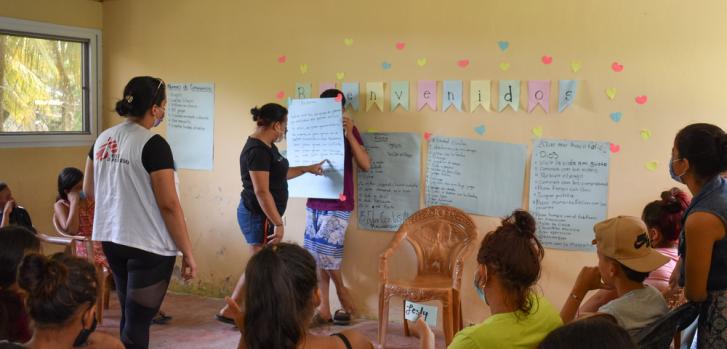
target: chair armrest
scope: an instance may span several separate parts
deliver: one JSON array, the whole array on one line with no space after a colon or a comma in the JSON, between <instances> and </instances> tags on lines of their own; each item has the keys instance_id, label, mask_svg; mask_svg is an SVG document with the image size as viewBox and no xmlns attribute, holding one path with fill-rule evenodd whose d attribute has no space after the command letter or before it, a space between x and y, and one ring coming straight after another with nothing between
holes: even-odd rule
<instances>
[{"instance_id":1,"label":"chair armrest","mask_svg":"<svg viewBox=\"0 0 727 349\"><path fill-rule=\"evenodd\" d=\"M388 280L388 259L398 248L403 240L406 236L406 230L403 224L384 252L380 254L379 259L379 279L382 284L385 284Z\"/></svg>"},{"instance_id":2,"label":"chair armrest","mask_svg":"<svg viewBox=\"0 0 727 349\"><path fill-rule=\"evenodd\" d=\"M459 251L456 257L453 270L452 279L452 287L459 290L461 287L461 280L463 272L464 266L464 259L471 253L475 246L471 243L464 248Z\"/></svg>"}]
</instances>

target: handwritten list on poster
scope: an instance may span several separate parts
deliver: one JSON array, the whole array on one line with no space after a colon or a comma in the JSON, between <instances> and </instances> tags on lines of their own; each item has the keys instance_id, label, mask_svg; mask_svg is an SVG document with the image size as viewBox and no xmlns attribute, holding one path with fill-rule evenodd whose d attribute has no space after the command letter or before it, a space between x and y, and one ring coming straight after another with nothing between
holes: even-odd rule
<instances>
[{"instance_id":1,"label":"handwritten list on poster","mask_svg":"<svg viewBox=\"0 0 727 349\"><path fill-rule=\"evenodd\" d=\"M289 108L287 142L287 156L291 167L298 166L305 166L325 161L323 165L323 176L318 176L307 173L288 181L290 197L338 199L343 192L344 158L344 141L341 102L331 98L315 98L313 99L300 99L292 100Z\"/></svg>"},{"instance_id":2,"label":"handwritten list on poster","mask_svg":"<svg viewBox=\"0 0 727 349\"><path fill-rule=\"evenodd\" d=\"M202 170L213 170L214 120L214 85L210 83L170 83L167 87L168 98L167 137L174 156L175 165L179 168Z\"/></svg>"},{"instance_id":3,"label":"handwritten list on poster","mask_svg":"<svg viewBox=\"0 0 727 349\"><path fill-rule=\"evenodd\" d=\"M358 220L360 229L383 231L396 231L399 227L408 217L419 209L420 191L420 168L421 160L420 135L413 133L363 133L362 138L371 159L371 167L368 172L358 171Z\"/></svg>"},{"instance_id":4,"label":"handwritten list on poster","mask_svg":"<svg viewBox=\"0 0 727 349\"><path fill-rule=\"evenodd\" d=\"M536 217L539 239L545 246L553 248L590 251L594 249L591 243L593 236L593 225L606 218L610 151L608 142L555 140L535 140L533 146L531 165L530 195L529 206L530 212Z\"/></svg>"},{"instance_id":5,"label":"handwritten list on poster","mask_svg":"<svg viewBox=\"0 0 727 349\"><path fill-rule=\"evenodd\" d=\"M522 207L527 149L525 145L482 141L461 138L433 137L429 140L426 183L426 206L445 205L457 207L469 213L490 216L504 216L509 214L515 209Z\"/></svg>"}]
</instances>

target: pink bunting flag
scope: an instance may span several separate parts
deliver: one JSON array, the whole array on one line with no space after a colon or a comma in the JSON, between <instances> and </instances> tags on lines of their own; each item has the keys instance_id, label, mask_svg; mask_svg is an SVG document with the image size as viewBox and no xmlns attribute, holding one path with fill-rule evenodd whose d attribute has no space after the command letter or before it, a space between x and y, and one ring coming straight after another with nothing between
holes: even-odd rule
<instances>
[{"instance_id":1,"label":"pink bunting flag","mask_svg":"<svg viewBox=\"0 0 727 349\"><path fill-rule=\"evenodd\" d=\"M528 108L528 112L532 112L539 104L547 114L549 112L550 90L551 81L547 80L529 80L528 83L528 93L529 97Z\"/></svg>"},{"instance_id":2,"label":"pink bunting flag","mask_svg":"<svg viewBox=\"0 0 727 349\"><path fill-rule=\"evenodd\" d=\"M434 80L422 80L418 82L417 103L417 111L421 110L426 104L433 110L437 111L437 82Z\"/></svg>"}]
</instances>

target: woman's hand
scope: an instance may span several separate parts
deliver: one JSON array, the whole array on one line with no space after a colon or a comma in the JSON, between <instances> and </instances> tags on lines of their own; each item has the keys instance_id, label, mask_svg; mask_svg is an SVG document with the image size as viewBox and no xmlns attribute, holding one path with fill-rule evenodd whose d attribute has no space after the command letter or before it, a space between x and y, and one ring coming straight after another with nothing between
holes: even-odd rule
<instances>
[{"instance_id":1,"label":"woman's hand","mask_svg":"<svg viewBox=\"0 0 727 349\"><path fill-rule=\"evenodd\" d=\"M430 328L425 321L423 316L420 315L414 324L413 330L420 339L420 349L434 349L435 337L433 332Z\"/></svg>"},{"instance_id":2,"label":"woman's hand","mask_svg":"<svg viewBox=\"0 0 727 349\"><path fill-rule=\"evenodd\" d=\"M574 285L574 289L584 291L586 292L591 290L602 289L608 289L609 287L603 283L600 272L598 267L583 267L578 276Z\"/></svg>"},{"instance_id":3,"label":"woman's hand","mask_svg":"<svg viewBox=\"0 0 727 349\"><path fill-rule=\"evenodd\" d=\"M183 279L186 281L196 278L197 270L197 265L195 260L192 254L188 253L189 254L183 254L182 261L182 271L181 269Z\"/></svg>"},{"instance_id":4,"label":"woman's hand","mask_svg":"<svg viewBox=\"0 0 727 349\"><path fill-rule=\"evenodd\" d=\"M319 176L323 174L323 172L322 165L327 161L325 160L324 160L319 163L307 166L305 170L305 172L315 174L313 175Z\"/></svg>"},{"instance_id":5,"label":"woman's hand","mask_svg":"<svg viewBox=\"0 0 727 349\"><path fill-rule=\"evenodd\" d=\"M225 297L226 302L229 310L232 315L231 318L234 319L236 327L242 332L244 323L244 315L240 307L234 300L229 297Z\"/></svg>"},{"instance_id":6,"label":"woman's hand","mask_svg":"<svg viewBox=\"0 0 727 349\"><path fill-rule=\"evenodd\" d=\"M8 200L5 205L3 209L3 213L4 217L9 217L9 216L13 211L14 207L15 209L16 204L15 200Z\"/></svg>"},{"instance_id":7,"label":"woman's hand","mask_svg":"<svg viewBox=\"0 0 727 349\"><path fill-rule=\"evenodd\" d=\"M344 136L346 137L353 136L353 131L354 124L353 120L348 117L343 116L343 122Z\"/></svg>"},{"instance_id":8,"label":"woman's hand","mask_svg":"<svg viewBox=\"0 0 727 349\"><path fill-rule=\"evenodd\" d=\"M268 240L267 244L276 244L282 241L284 234L284 226L282 225L276 225L274 229L274 230L273 234L268 236Z\"/></svg>"},{"instance_id":9,"label":"woman's hand","mask_svg":"<svg viewBox=\"0 0 727 349\"><path fill-rule=\"evenodd\" d=\"M76 203L80 201L80 191L71 191L67 193L68 201L71 203Z\"/></svg>"}]
</instances>

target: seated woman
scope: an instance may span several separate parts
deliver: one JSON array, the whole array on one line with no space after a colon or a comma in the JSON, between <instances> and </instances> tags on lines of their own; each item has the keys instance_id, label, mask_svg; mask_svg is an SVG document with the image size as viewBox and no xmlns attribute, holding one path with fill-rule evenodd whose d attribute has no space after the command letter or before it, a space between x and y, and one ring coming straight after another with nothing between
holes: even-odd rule
<instances>
[{"instance_id":1,"label":"seated woman","mask_svg":"<svg viewBox=\"0 0 727 349\"><path fill-rule=\"evenodd\" d=\"M637 348L628 333L622 328L616 324L615 319L609 315L602 314L588 317L572 322L553 331L539 344L538 349L610 349L614 348L625 349L635 349Z\"/></svg>"},{"instance_id":2,"label":"seated woman","mask_svg":"<svg viewBox=\"0 0 727 349\"><path fill-rule=\"evenodd\" d=\"M24 256L28 253L40 251L40 242L33 232L22 226L11 225L0 229L0 340L7 340L13 342L25 342L31 339L32 333L30 326L30 320L26 310L24 293L17 286L17 269Z\"/></svg>"},{"instance_id":3,"label":"seated woman","mask_svg":"<svg viewBox=\"0 0 727 349\"><path fill-rule=\"evenodd\" d=\"M245 283L242 291L245 309L243 314L236 302L227 297L227 302L234 315L235 321L242 334L238 349L266 349L270 348L287 349L373 349L371 342L358 332L349 330L329 336L309 335L308 330L316 308L320 303L321 297L317 282L316 263L312 256L303 248L295 244L280 243L273 245L266 245L249 260L245 272Z\"/></svg>"},{"instance_id":4,"label":"seated woman","mask_svg":"<svg viewBox=\"0 0 727 349\"><path fill-rule=\"evenodd\" d=\"M685 211L691 202L688 195L677 187L661 193L661 199L651 202L644 207L642 214L642 219L647 227L652 249L670 258L667 263L650 273L644 283L652 286L664 294L670 291L669 282L670 278L679 258L677 249L679 237L682 227L681 221ZM600 307L618 297L615 290L602 289L597 291L591 298L583 304L579 310L580 313L595 313Z\"/></svg>"},{"instance_id":5,"label":"seated woman","mask_svg":"<svg viewBox=\"0 0 727 349\"><path fill-rule=\"evenodd\" d=\"M4 182L0 181L0 227L4 227L10 225L20 225L28 228L34 231L32 221L28 212L23 207L18 205L13 196L9 186Z\"/></svg>"},{"instance_id":6,"label":"seated woman","mask_svg":"<svg viewBox=\"0 0 727 349\"><path fill-rule=\"evenodd\" d=\"M75 347L123 349L123 346L119 340L107 334L94 332L96 325L95 314L97 292L96 273L94 266L81 258L64 255L59 253L50 258L37 254L30 254L24 257L18 272L18 284L27 294L27 308L36 329L31 339L23 347L32 349L43 348L71 348Z\"/></svg>"},{"instance_id":7,"label":"seated woman","mask_svg":"<svg viewBox=\"0 0 727 349\"><path fill-rule=\"evenodd\" d=\"M544 249L535 235L536 227L534 218L526 211L518 210L502 221L502 225L484 237L477 255L478 268L475 273L474 286L482 299L490 308L492 315L481 323L464 329L457 333L449 347L450 349L479 348L535 348L547 334L563 324L557 311L548 300L534 290L541 273L541 262L544 256ZM434 349L434 335L421 318L416 325L416 330L422 339L421 348Z\"/></svg>"}]
</instances>

